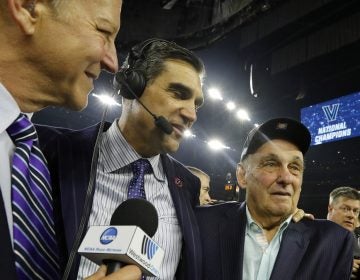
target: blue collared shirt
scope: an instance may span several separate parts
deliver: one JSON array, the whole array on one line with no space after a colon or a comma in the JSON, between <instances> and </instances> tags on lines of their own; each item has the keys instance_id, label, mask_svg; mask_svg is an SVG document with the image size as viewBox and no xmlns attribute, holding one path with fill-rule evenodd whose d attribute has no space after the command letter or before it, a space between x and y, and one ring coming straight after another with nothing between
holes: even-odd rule
<instances>
[{"instance_id":1,"label":"blue collared shirt","mask_svg":"<svg viewBox=\"0 0 360 280\"><path fill-rule=\"evenodd\" d=\"M282 237L284 231L288 226L291 220L292 215L287 218L279 227L278 231L270 242L268 243L264 232L261 226L258 225L252 218L247 206L246 208L247 221L245 235L243 270L243 280L269 280L279 251Z\"/></svg>"}]
</instances>

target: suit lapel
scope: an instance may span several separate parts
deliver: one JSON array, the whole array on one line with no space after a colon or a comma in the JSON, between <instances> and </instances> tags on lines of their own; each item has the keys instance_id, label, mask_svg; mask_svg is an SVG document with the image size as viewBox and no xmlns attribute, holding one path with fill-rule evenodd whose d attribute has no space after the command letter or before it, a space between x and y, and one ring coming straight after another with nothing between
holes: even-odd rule
<instances>
[{"instance_id":1,"label":"suit lapel","mask_svg":"<svg viewBox=\"0 0 360 280\"><path fill-rule=\"evenodd\" d=\"M63 218L67 225L65 228L65 232L68 252L70 252L81 218L87 189L89 181L90 170L94 140L87 141L86 138L78 137L74 134L62 135L58 142L59 166L58 168L59 176L58 180L61 199L62 212ZM95 132L93 136L97 136Z\"/></svg>"},{"instance_id":2,"label":"suit lapel","mask_svg":"<svg viewBox=\"0 0 360 280\"><path fill-rule=\"evenodd\" d=\"M236 212L232 211L226 212L226 217L223 222L220 223L219 228L220 239L221 261L223 275L222 279L230 280L231 279L238 280L242 279L243 252L245 236L246 218L246 211L245 203L243 203Z\"/></svg>"},{"instance_id":3,"label":"suit lapel","mask_svg":"<svg viewBox=\"0 0 360 280\"><path fill-rule=\"evenodd\" d=\"M179 169L175 169L175 163L166 155L161 155L163 165L167 178L169 188L182 232L184 241L183 248L183 252L185 252L185 256L182 256L182 261L186 262L185 266L186 268L184 279L201 279L201 257L200 236L192 205L191 204L186 190L185 179Z\"/></svg>"},{"instance_id":4,"label":"suit lapel","mask_svg":"<svg viewBox=\"0 0 360 280\"><path fill-rule=\"evenodd\" d=\"M280 247L272 273L270 279L293 279L294 276L306 251L309 244L309 237L307 233L308 230L306 225L301 222L295 223L291 222L286 230L283 235L282 240Z\"/></svg>"},{"instance_id":5,"label":"suit lapel","mask_svg":"<svg viewBox=\"0 0 360 280\"><path fill-rule=\"evenodd\" d=\"M69 253L71 249L83 214L85 200L89 184L91 165L95 143L100 124L78 131L72 131L61 134L58 138L56 152L58 157L56 169L58 178L54 181L60 184L57 186L59 193L63 220L66 221L65 234L68 251ZM105 131L111 124L105 123ZM89 201L92 206L92 194Z\"/></svg>"}]
</instances>

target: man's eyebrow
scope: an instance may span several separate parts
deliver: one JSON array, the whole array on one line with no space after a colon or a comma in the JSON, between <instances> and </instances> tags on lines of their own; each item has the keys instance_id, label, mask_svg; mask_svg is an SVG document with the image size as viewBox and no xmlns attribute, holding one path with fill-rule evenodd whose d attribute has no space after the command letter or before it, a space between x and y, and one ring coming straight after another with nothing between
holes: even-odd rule
<instances>
[{"instance_id":1,"label":"man's eyebrow","mask_svg":"<svg viewBox=\"0 0 360 280\"><path fill-rule=\"evenodd\" d=\"M192 89L185 85L181 83L177 83L173 82L169 84L167 88L169 90L173 90L178 91L184 94L186 98L189 98L194 94ZM195 100L195 103L198 108L199 107L203 104L204 100L204 98L202 97L200 97Z\"/></svg>"},{"instance_id":2,"label":"man's eyebrow","mask_svg":"<svg viewBox=\"0 0 360 280\"><path fill-rule=\"evenodd\" d=\"M168 88L170 90L174 90L181 91L183 93L190 95L192 94L192 90L188 87L185 85L181 83L174 82L170 82L172 83L169 83Z\"/></svg>"},{"instance_id":3,"label":"man's eyebrow","mask_svg":"<svg viewBox=\"0 0 360 280\"><path fill-rule=\"evenodd\" d=\"M261 155L260 158L260 160L264 161L265 160L270 160L279 159L279 157L275 154L271 153L269 154Z\"/></svg>"},{"instance_id":4,"label":"man's eyebrow","mask_svg":"<svg viewBox=\"0 0 360 280\"><path fill-rule=\"evenodd\" d=\"M295 162L299 164L300 166L301 164L302 169L305 169L305 164L304 160L300 157L298 156L294 156L293 158L293 162Z\"/></svg>"},{"instance_id":5,"label":"man's eyebrow","mask_svg":"<svg viewBox=\"0 0 360 280\"><path fill-rule=\"evenodd\" d=\"M119 28L112 22L107 18L102 16L100 16L98 17L99 23L105 24L107 28L110 28L112 33L114 33L118 32Z\"/></svg>"},{"instance_id":6,"label":"man's eyebrow","mask_svg":"<svg viewBox=\"0 0 360 280\"><path fill-rule=\"evenodd\" d=\"M303 161L301 157L297 156L294 156L293 159L294 160L302 162Z\"/></svg>"}]
</instances>

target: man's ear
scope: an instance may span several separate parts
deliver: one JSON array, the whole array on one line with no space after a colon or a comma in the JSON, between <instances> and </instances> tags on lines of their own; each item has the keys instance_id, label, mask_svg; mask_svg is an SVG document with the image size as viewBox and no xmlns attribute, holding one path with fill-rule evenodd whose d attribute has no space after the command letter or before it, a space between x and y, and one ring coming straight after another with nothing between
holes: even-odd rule
<instances>
[{"instance_id":1,"label":"man's ear","mask_svg":"<svg viewBox=\"0 0 360 280\"><path fill-rule=\"evenodd\" d=\"M10 14L17 24L20 27L24 34L28 35L32 35L34 33L35 27L37 21L38 15L36 11L37 5L37 0L8 0L8 5Z\"/></svg>"},{"instance_id":2,"label":"man's ear","mask_svg":"<svg viewBox=\"0 0 360 280\"><path fill-rule=\"evenodd\" d=\"M245 176L246 170L243 164L242 163L238 163L236 173L237 180L240 187L244 189L246 188L246 183Z\"/></svg>"},{"instance_id":3,"label":"man's ear","mask_svg":"<svg viewBox=\"0 0 360 280\"><path fill-rule=\"evenodd\" d=\"M327 219L330 220L332 215L333 206L330 204L329 203L328 208Z\"/></svg>"}]
</instances>

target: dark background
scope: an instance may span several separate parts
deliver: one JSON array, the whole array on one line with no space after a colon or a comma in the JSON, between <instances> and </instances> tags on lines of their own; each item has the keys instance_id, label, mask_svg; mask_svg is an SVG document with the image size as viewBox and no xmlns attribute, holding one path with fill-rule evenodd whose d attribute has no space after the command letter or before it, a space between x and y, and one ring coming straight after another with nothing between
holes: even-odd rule
<instances>
[{"instance_id":1,"label":"dark background","mask_svg":"<svg viewBox=\"0 0 360 280\"><path fill-rule=\"evenodd\" d=\"M177 0L169 1L147 0L125 0L122 15L122 27L116 41L120 65L131 46L147 38L156 37L172 40L195 51L204 61L207 71L207 76L204 84L205 104L198 113L198 120L191 131L198 137L184 139L180 149L174 156L185 164L195 166L211 175L211 195L218 199L230 199L224 189L229 171L234 182L236 165L246 135L253 125L275 117L290 117L300 120L300 110L307 106L360 91L360 1L354 0L217 0ZM328 194L335 187L347 185L360 189L360 137L311 147L306 157L306 166L300 207L320 218L326 218ZM80 113L62 109L48 108L34 115L33 120L39 123L76 128L83 128L98 122L102 116L103 107L96 98L90 95L88 107ZM251 121L240 121L224 108L224 102L216 102L207 97L207 89L213 86L220 88L225 100L233 100L238 107L248 110ZM111 92L112 76L104 72L95 84L94 93ZM215 151L209 149L205 141L212 137L220 138L230 149ZM120 115L122 109L116 106L110 108L107 120L111 121ZM251 94L249 85L251 64L253 69L253 85L256 96ZM241 190L240 199L246 194Z\"/></svg>"}]
</instances>

